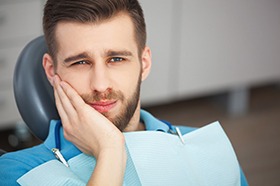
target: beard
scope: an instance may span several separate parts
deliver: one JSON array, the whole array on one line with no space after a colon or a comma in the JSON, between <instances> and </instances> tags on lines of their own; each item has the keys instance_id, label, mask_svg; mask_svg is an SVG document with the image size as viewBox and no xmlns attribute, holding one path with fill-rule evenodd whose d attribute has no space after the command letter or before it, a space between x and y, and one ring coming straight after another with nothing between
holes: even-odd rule
<instances>
[{"instance_id":1,"label":"beard","mask_svg":"<svg viewBox=\"0 0 280 186\"><path fill-rule=\"evenodd\" d=\"M95 92L91 94L82 94L81 96L83 100L87 103L94 102L102 100L110 100L115 99L121 101L122 105L122 107L117 115L113 116L109 116L109 113L100 113L103 115L115 125L120 131L125 131L123 130L127 127L135 112L139 101L140 96L141 78L141 74L139 74L139 78L132 96L127 99L126 100L124 94L120 91L108 90L107 89L105 93Z\"/></svg>"}]
</instances>

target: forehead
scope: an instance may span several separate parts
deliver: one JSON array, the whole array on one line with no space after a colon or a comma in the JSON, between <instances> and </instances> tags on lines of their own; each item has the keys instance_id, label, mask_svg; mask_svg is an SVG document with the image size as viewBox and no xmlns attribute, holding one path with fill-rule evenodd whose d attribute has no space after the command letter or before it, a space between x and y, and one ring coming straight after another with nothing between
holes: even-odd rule
<instances>
[{"instance_id":1,"label":"forehead","mask_svg":"<svg viewBox=\"0 0 280 186\"><path fill-rule=\"evenodd\" d=\"M108 20L103 21L99 23L90 23L68 22L59 22L56 28L55 35L57 47L57 55L70 55L73 53L91 51L92 53L99 52L102 50L111 50L118 49L134 51L137 53L137 45L135 37L134 26L132 21L130 17L126 14L119 14Z\"/></svg>"}]
</instances>

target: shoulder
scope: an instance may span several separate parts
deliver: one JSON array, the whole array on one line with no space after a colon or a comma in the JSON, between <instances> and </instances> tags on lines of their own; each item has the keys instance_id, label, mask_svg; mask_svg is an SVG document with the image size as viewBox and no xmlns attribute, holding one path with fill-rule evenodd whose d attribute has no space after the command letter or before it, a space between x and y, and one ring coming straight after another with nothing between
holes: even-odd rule
<instances>
[{"instance_id":1,"label":"shoulder","mask_svg":"<svg viewBox=\"0 0 280 186\"><path fill-rule=\"evenodd\" d=\"M42 144L34 147L14 152L7 153L1 156L0 159L0 175L1 185L18 185L16 181L16 180L29 171L35 167L49 160L54 158L54 156L50 150L48 149Z\"/></svg>"}]
</instances>

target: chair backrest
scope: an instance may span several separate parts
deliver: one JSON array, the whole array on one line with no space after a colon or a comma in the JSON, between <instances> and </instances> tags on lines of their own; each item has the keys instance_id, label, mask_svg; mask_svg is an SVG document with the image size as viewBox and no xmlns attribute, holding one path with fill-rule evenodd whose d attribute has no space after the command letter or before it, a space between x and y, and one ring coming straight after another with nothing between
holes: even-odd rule
<instances>
[{"instance_id":1,"label":"chair backrest","mask_svg":"<svg viewBox=\"0 0 280 186\"><path fill-rule=\"evenodd\" d=\"M0 156L1 156L7 152L2 149L0 149Z\"/></svg>"},{"instance_id":2,"label":"chair backrest","mask_svg":"<svg viewBox=\"0 0 280 186\"><path fill-rule=\"evenodd\" d=\"M43 140L47 137L49 126L50 120L55 119L59 119L58 113L56 109L52 87L48 81L43 68L42 63L42 59L43 55L47 52L47 48L44 37L41 36L28 43L21 53L18 59L15 69L13 82L15 99L20 113L24 121L35 135L39 138Z\"/></svg>"}]
</instances>

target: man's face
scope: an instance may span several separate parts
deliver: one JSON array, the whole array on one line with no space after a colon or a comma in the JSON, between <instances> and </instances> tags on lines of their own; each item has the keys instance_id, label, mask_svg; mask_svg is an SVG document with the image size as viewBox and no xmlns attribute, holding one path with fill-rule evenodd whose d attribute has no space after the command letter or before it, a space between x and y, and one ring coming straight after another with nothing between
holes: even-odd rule
<instances>
[{"instance_id":1,"label":"man's face","mask_svg":"<svg viewBox=\"0 0 280 186\"><path fill-rule=\"evenodd\" d=\"M58 46L56 72L62 80L68 82L81 96L87 104L91 106L110 120L121 130L125 128L135 113L135 109L139 107L139 95L141 80L143 80L142 61L143 55L139 57L137 44L135 40L133 25L131 20L126 14L121 14L111 19L98 24L90 23L62 22L58 23L56 30L56 38Z\"/></svg>"}]
</instances>

